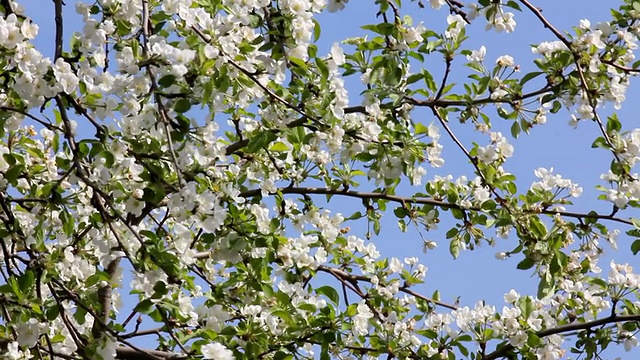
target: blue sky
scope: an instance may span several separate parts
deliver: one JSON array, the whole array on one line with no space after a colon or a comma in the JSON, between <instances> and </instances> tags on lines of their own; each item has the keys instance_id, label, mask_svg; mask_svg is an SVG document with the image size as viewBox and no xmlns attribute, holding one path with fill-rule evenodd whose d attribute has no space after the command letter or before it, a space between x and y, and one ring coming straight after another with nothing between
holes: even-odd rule
<instances>
[{"instance_id":1,"label":"blue sky","mask_svg":"<svg viewBox=\"0 0 640 360\"><path fill-rule=\"evenodd\" d=\"M514 248L517 239L500 240L495 248L484 246L472 252L462 252L458 260L452 261L444 234L448 228L446 222L441 223L438 230L424 233L425 237L438 243L437 249L422 254L422 240L414 230L404 234L398 230L393 213L384 216L381 236L373 239L384 257L397 257L418 256L429 269L425 284L416 289L427 296L439 289L444 302L452 302L460 295L462 305L472 306L478 300L484 300L501 308L503 294L512 289L524 294L535 294L537 281L530 277L530 272L514 269L521 257L503 261L494 260L495 253ZM590 145L600 133L594 123L584 122L576 130L568 125L569 115L562 112L557 115L550 115L546 125L534 128L530 134L511 141L515 148L515 154L504 167L518 177L518 189L524 192L534 180L533 170L539 167L554 167L556 172L579 183L585 189L582 197L576 201L575 210L585 212L590 210L611 211L607 203L594 201L597 196L594 186L600 183L599 176L609 168L610 154L602 149L591 149ZM498 56L508 54L513 56L524 72L533 68L530 44L555 40L550 32L542 27L531 13L516 13L517 28L513 34L498 34L493 30L485 32L483 20L479 19L466 29L470 38L462 48L473 50L483 45L487 48L486 62L492 63ZM317 17L322 27L322 35L318 45L321 53L327 53L332 44L345 38L367 34L359 26L380 22L375 18L376 8L373 0L351 0L344 11L336 13L324 13ZM589 18L592 24L609 18L609 6L618 2L593 0L534 1L544 9L543 13L559 30L568 30L583 18ZM36 44L45 55L53 57L53 3L49 1L29 0L21 2L41 28ZM440 169L428 168L425 182L436 174L473 177L473 168L441 130L446 164ZM406 2L403 14L410 13L415 23L424 22L426 27L443 30L446 24L447 10L443 7L439 12L428 8L420 9L413 3ZM619 116L626 131L638 124L632 105L639 99L633 94L636 87L632 86ZM630 241L621 236L619 240L619 252L610 252L618 262L637 263L637 258L632 257L629 251ZM437 80L442 72L442 57L430 56L424 65ZM329 208L338 208L347 216L361 208L359 200L351 203L340 201L329 204ZM453 81L462 82L469 71L462 67L464 56L454 60ZM474 135L465 127L452 121L451 126L468 148L472 145L468 138ZM347 82L353 104L358 104L358 77L354 76ZM509 124L490 112L495 128L509 135ZM621 348L604 353L606 358L620 356L627 358L640 352L624 353ZM419 110L413 114L427 124L435 120L426 110ZM74 1L68 0L67 4L69 19L76 19L73 8ZM405 186L397 191L401 194L409 194L421 190ZM355 224L350 224L354 232L363 237L366 229ZM602 259L600 265L606 274L609 260ZM82 26L78 23L67 23L67 29L77 29ZM65 40L72 31L67 30Z\"/></svg>"}]
</instances>

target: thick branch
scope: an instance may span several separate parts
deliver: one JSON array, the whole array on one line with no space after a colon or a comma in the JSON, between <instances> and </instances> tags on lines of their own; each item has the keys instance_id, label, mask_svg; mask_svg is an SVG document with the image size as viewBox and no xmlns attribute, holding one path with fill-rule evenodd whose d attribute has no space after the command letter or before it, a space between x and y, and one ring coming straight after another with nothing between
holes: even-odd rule
<instances>
[{"instance_id":1,"label":"thick branch","mask_svg":"<svg viewBox=\"0 0 640 360\"><path fill-rule=\"evenodd\" d=\"M63 40L63 17L62 12L63 0L54 0L55 24L55 48L54 61L62 56Z\"/></svg>"},{"instance_id":2,"label":"thick branch","mask_svg":"<svg viewBox=\"0 0 640 360\"><path fill-rule=\"evenodd\" d=\"M112 304L113 287L110 281L107 284L98 288L98 300L100 303L101 309L100 307L97 314L100 318L101 322L95 321L92 330L92 334L96 339L102 337L105 331L102 327L102 324L108 323ZM109 279L113 279L115 274L119 267L120 263L120 258L117 258L109 262L105 271L109 278Z\"/></svg>"},{"instance_id":3,"label":"thick branch","mask_svg":"<svg viewBox=\"0 0 640 360\"><path fill-rule=\"evenodd\" d=\"M444 209L455 208L462 210L483 211L480 207L474 207L464 208L457 204L431 198L417 197L406 197L381 193L364 192L358 191L311 187L284 187L277 190L283 194L294 194L307 195L311 194L320 195L330 195L343 196L364 199L377 199L386 200L401 204L414 204L433 205ZM534 214L540 214L557 215L580 219L590 219L607 220L630 225L634 225L630 220L613 216L612 214L606 215L594 213L582 213L552 210L522 209L523 213ZM261 196L261 190L256 189L243 192L239 195L246 198Z\"/></svg>"},{"instance_id":4,"label":"thick branch","mask_svg":"<svg viewBox=\"0 0 640 360\"><path fill-rule=\"evenodd\" d=\"M640 321L640 314L635 314L631 315L615 315L582 323L574 323L560 326L539 331L535 334L541 338L556 334L565 333L578 330L587 330L598 326L629 321ZM497 359L514 350L514 346L508 344L483 357L482 360L492 360Z\"/></svg>"}]
</instances>

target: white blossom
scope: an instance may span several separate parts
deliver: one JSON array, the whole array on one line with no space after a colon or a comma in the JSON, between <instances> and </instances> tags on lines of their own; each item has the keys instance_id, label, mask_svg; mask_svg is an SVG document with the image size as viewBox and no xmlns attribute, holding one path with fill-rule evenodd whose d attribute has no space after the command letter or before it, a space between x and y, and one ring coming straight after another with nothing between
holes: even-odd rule
<instances>
[{"instance_id":1,"label":"white blossom","mask_svg":"<svg viewBox=\"0 0 640 360\"><path fill-rule=\"evenodd\" d=\"M204 359L217 360L234 360L235 358L232 351L228 349L223 345L216 342L215 342L202 346L201 351Z\"/></svg>"}]
</instances>

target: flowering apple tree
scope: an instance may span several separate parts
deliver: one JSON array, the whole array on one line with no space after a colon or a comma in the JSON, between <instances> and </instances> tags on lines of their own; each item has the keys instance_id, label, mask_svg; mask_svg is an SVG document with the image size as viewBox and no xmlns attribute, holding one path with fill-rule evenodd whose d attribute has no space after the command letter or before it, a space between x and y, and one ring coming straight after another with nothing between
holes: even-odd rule
<instances>
[{"instance_id":1,"label":"flowering apple tree","mask_svg":"<svg viewBox=\"0 0 640 360\"><path fill-rule=\"evenodd\" d=\"M622 106L630 79L640 71L635 56L640 28L640 1L618 1L609 21L594 24L584 19L567 31L556 28L531 0L484 0L466 5L454 0L371 0L371 23L361 26L368 36L323 40L317 15L354 6L345 0L102 0L73 4L49 0L51 23L36 25L20 1L0 0L0 237L0 350L3 359L373 359L592 359L617 344L628 350L636 346L640 320L639 277L627 263L597 261L623 236L622 251L635 255L640 248L640 176L633 170L640 157L640 128L624 128L616 111ZM529 294L506 293L502 304L445 302L439 294L455 300L455 289L441 289L429 296L420 291L428 269L415 258L384 257L374 245L385 241L380 227L395 227L428 235L423 242L404 246L448 248L451 256L501 242L510 248L487 261L516 258L517 270L530 272L540 285ZM601 184L587 193L610 211L582 211L571 203L584 189L551 169L538 168L533 184L523 184L510 170L515 138L532 135L550 119L598 129L592 145L610 156L610 167L585 169ZM490 46L470 47L470 24L479 23L508 42L519 15L532 17L549 40L538 44L512 43L533 51L533 61L518 65L510 54L488 60ZM456 178L434 174L444 166L444 146L467 160L467 174ZM33 41L38 32L53 42L53 54L45 55ZM68 9L79 13L81 32L69 32ZM447 20L444 28L419 21L427 14ZM437 227L446 229L441 238L428 236ZM473 140L453 130L468 127ZM349 83L360 84L362 91L348 91ZM322 52L319 40L334 44Z\"/></svg>"}]
</instances>

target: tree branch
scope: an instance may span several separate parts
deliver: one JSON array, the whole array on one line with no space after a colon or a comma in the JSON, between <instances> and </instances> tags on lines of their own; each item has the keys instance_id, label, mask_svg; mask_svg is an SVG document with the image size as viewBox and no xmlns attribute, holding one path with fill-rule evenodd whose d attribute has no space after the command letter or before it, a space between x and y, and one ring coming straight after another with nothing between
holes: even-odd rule
<instances>
[{"instance_id":1,"label":"tree branch","mask_svg":"<svg viewBox=\"0 0 640 360\"><path fill-rule=\"evenodd\" d=\"M416 106L427 107L433 107L435 106L445 108L455 106L469 106L489 104L513 103L514 102L528 99L550 92L558 90L561 84L550 85L548 84L540 89L514 97L508 98L493 99L489 97L467 100L452 100L429 98L430 99L421 100L410 97L405 98L406 103ZM345 114L354 113L366 113L366 110L364 106L351 106L343 109ZM382 109L392 105L391 103L380 104Z\"/></svg>"},{"instance_id":2,"label":"tree branch","mask_svg":"<svg viewBox=\"0 0 640 360\"><path fill-rule=\"evenodd\" d=\"M340 280L347 280L350 282L356 283L359 281L367 282L368 283L372 283L371 278L361 275L356 275L348 273L342 270L329 267L324 265L320 265L317 270L328 273L332 275ZM404 285L399 288L400 291L413 296L420 299L437 305L451 310L457 310L457 306L442 302L422 295L410 289L409 286Z\"/></svg>"},{"instance_id":3,"label":"tree branch","mask_svg":"<svg viewBox=\"0 0 640 360\"><path fill-rule=\"evenodd\" d=\"M446 209L453 208L462 210L485 211L479 207L474 207L464 208L457 204L431 198L419 197L406 197L381 193L367 192L314 187L283 187L276 190L283 194L298 194L303 195L307 194L344 196L362 199L377 199L386 200L402 204L416 204L431 205ZM632 220L616 217L612 214L584 213L561 211L549 209L545 210L531 209L522 209L523 212L529 214L539 214L558 215L566 217L581 219L592 219L607 220L633 226ZM247 198L259 196L262 194L260 189L255 189L242 192L240 196Z\"/></svg>"},{"instance_id":4,"label":"tree branch","mask_svg":"<svg viewBox=\"0 0 640 360\"><path fill-rule=\"evenodd\" d=\"M55 46L54 63L58 58L62 57L63 37L63 12L62 7L63 5L62 0L54 0L55 24Z\"/></svg>"},{"instance_id":5,"label":"tree branch","mask_svg":"<svg viewBox=\"0 0 640 360\"><path fill-rule=\"evenodd\" d=\"M564 333L577 330L587 330L597 326L628 321L640 321L640 314L635 314L631 315L615 315L582 323L573 323L543 330L536 332L536 335L541 338L556 334ZM512 345L508 344L481 358L483 360L493 360L502 357L506 354L516 349Z\"/></svg>"}]
</instances>

